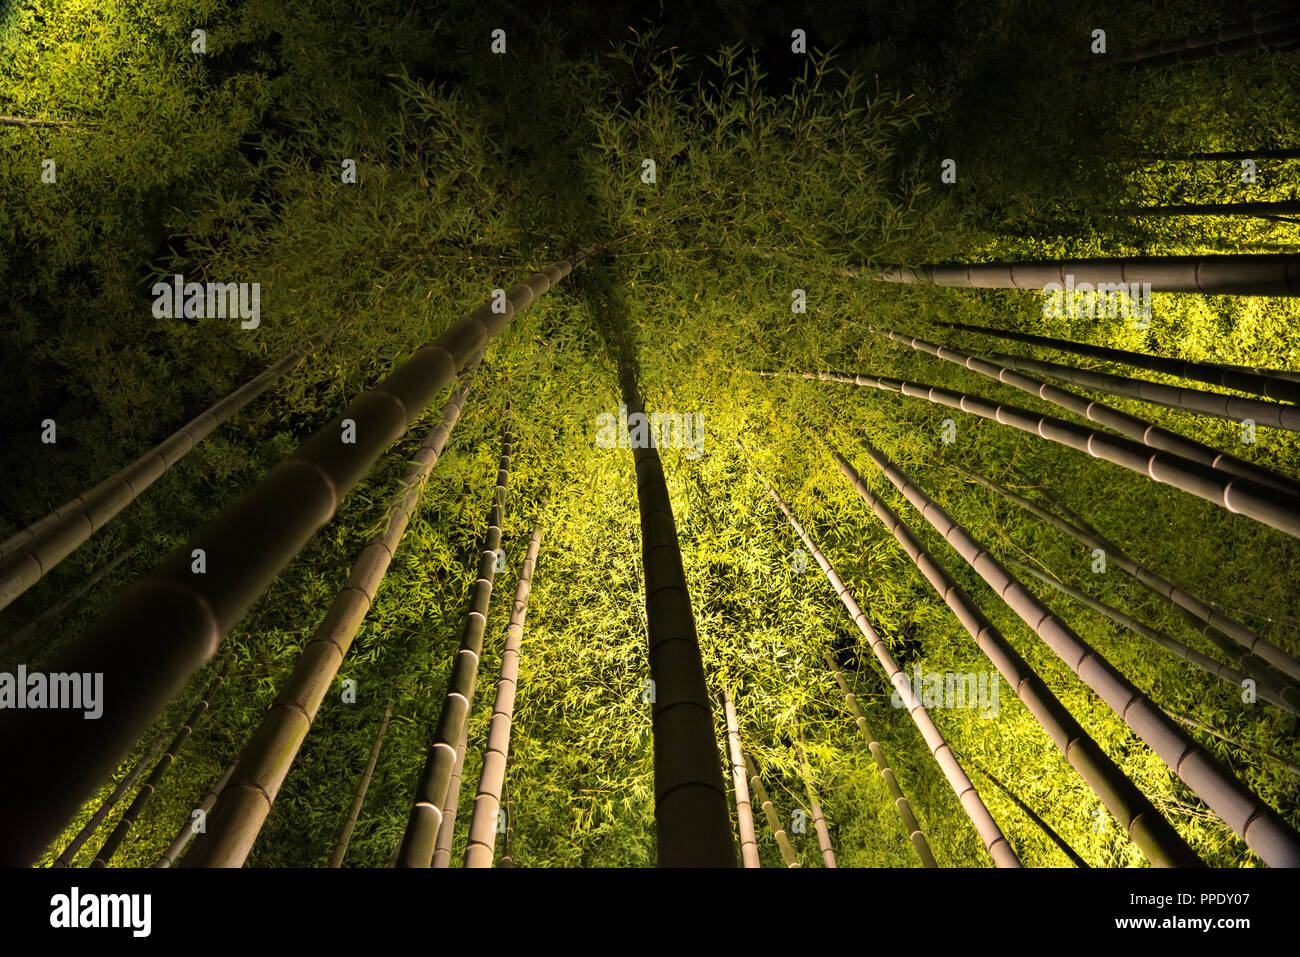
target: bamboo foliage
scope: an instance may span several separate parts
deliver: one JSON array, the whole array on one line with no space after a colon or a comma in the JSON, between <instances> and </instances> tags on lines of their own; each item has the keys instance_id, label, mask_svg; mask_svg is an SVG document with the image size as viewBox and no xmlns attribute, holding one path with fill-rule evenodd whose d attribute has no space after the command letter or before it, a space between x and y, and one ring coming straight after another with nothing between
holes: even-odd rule
<instances>
[{"instance_id":1,"label":"bamboo foliage","mask_svg":"<svg viewBox=\"0 0 1300 957\"><path fill-rule=\"evenodd\" d=\"M390 503L381 530L363 548L343 588L303 649L286 683L241 753L232 780L220 796L206 832L186 858L183 866L242 867L309 730L310 726L372 604L395 553L418 506L423 489L461 415L478 362L477 356L462 382L443 406L438 420L412 458Z\"/></svg>"},{"instance_id":2,"label":"bamboo foliage","mask_svg":"<svg viewBox=\"0 0 1300 957\"><path fill-rule=\"evenodd\" d=\"M195 835L195 825L197 820L204 820L215 804L219 796L235 769L235 765L232 761L211 786L195 810L199 814L197 819L193 813L186 820L177 836L153 868L168 868L174 866L184 852Z\"/></svg>"},{"instance_id":3,"label":"bamboo foliage","mask_svg":"<svg viewBox=\"0 0 1300 957\"><path fill-rule=\"evenodd\" d=\"M724 685L722 693L727 732L728 747L732 776L742 863L744 868L756 868L761 867L757 846L753 818L751 799L748 785L736 711L728 690Z\"/></svg>"},{"instance_id":4,"label":"bamboo foliage","mask_svg":"<svg viewBox=\"0 0 1300 957\"><path fill-rule=\"evenodd\" d=\"M930 751L995 864L1000 867L1021 867L1020 861L957 760L926 709L916 697L906 676L898 666L887 646L849 591L842 579L777 492L759 472L754 472L819 565L867 642L890 683L898 692L909 714L921 733Z\"/></svg>"},{"instance_id":5,"label":"bamboo foliage","mask_svg":"<svg viewBox=\"0 0 1300 957\"><path fill-rule=\"evenodd\" d=\"M370 784L392 713L392 704L391 699L387 704L358 786L357 792L328 865L332 868L341 867L356 823Z\"/></svg>"},{"instance_id":6,"label":"bamboo foliage","mask_svg":"<svg viewBox=\"0 0 1300 957\"><path fill-rule=\"evenodd\" d=\"M969 762L978 772L987 778L1033 822L1078 868L1089 869L1089 865L1047 822L1014 792L989 771L973 762Z\"/></svg>"},{"instance_id":7,"label":"bamboo foliage","mask_svg":"<svg viewBox=\"0 0 1300 957\"><path fill-rule=\"evenodd\" d=\"M1136 687L1049 610L982 547L972 536L865 439L863 445L873 462L963 559L1083 682L1143 740L1164 763L1270 866L1300 866L1300 836L1268 806L1178 727Z\"/></svg>"},{"instance_id":8,"label":"bamboo foliage","mask_svg":"<svg viewBox=\"0 0 1300 957\"><path fill-rule=\"evenodd\" d=\"M744 760L749 776L749 784L758 800L787 868L801 868L796 854L772 802L753 763L748 754L744 754Z\"/></svg>"},{"instance_id":9,"label":"bamboo foliage","mask_svg":"<svg viewBox=\"0 0 1300 957\"><path fill-rule=\"evenodd\" d=\"M801 742L796 742L795 747L800 763L803 777L810 804L810 809L818 839L824 865L828 868L836 868L837 866L828 828L822 808L818 799L814 781L804 748Z\"/></svg>"},{"instance_id":10,"label":"bamboo foliage","mask_svg":"<svg viewBox=\"0 0 1300 957\"><path fill-rule=\"evenodd\" d=\"M543 496L519 574L501 662L480 777L474 804L464 862L464 867L490 867L494 856L498 818L502 812L501 801L508 758L520 659L529 597L541 542L547 497Z\"/></svg>"},{"instance_id":11,"label":"bamboo foliage","mask_svg":"<svg viewBox=\"0 0 1300 957\"><path fill-rule=\"evenodd\" d=\"M0 641L0 653L12 647L17 647L37 633L44 623L57 617L76 603L97 584L110 574L123 562L136 552L136 546L132 546L119 554L106 564L97 569L79 586L73 592L44 611L22 628Z\"/></svg>"},{"instance_id":12,"label":"bamboo foliage","mask_svg":"<svg viewBox=\"0 0 1300 957\"><path fill-rule=\"evenodd\" d=\"M461 738L467 723L476 681L501 538L508 483L513 453L514 436L508 423L503 428L500 460L487 527L481 545L476 581L473 586L460 644L447 684L447 690L434 735L415 793L415 797L397 859L398 867L430 867L447 803L452 774L457 756L456 742Z\"/></svg>"},{"instance_id":13,"label":"bamboo foliage","mask_svg":"<svg viewBox=\"0 0 1300 957\"><path fill-rule=\"evenodd\" d=\"M823 656L835 679L858 728L865 741L902 821L905 830L924 867L938 867L925 835L917 821L889 763L883 749L869 725L857 700L833 655L827 650Z\"/></svg>"},{"instance_id":14,"label":"bamboo foliage","mask_svg":"<svg viewBox=\"0 0 1300 957\"><path fill-rule=\"evenodd\" d=\"M466 721L456 748L456 757L448 787L448 794L437 836L432 864L433 868L449 868L459 805L459 798L462 785L463 768L467 745L468 721Z\"/></svg>"},{"instance_id":15,"label":"bamboo foliage","mask_svg":"<svg viewBox=\"0 0 1300 957\"><path fill-rule=\"evenodd\" d=\"M222 668L207 687L192 711L177 730L165 752L155 766L121 819L99 850L90 866L94 868L106 867L137 820L141 811L149 802L197 724L209 709L211 699L225 682L225 669Z\"/></svg>"},{"instance_id":16,"label":"bamboo foliage","mask_svg":"<svg viewBox=\"0 0 1300 957\"><path fill-rule=\"evenodd\" d=\"M1157 866L1199 866L1201 861L1164 817L1098 745L942 565L926 551L914 533L888 505L868 488L851 464L839 452L831 450L839 470L869 506L962 625L1066 759L1148 859Z\"/></svg>"}]
</instances>

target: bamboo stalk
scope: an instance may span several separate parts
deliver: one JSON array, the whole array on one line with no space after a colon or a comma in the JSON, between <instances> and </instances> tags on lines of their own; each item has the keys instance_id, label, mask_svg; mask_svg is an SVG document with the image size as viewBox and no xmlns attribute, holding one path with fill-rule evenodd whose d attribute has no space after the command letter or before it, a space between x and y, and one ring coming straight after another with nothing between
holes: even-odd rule
<instances>
[{"instance_id":1,"label":"bamboo stalk","mask_svg":"<svg viewBox=\"0 0 1300 957\"><path fill-rule=\"evenodd\" d=\"M1300 149L1262 149L1257 148L1248 150L1197 152L1171 158L1176 160L1199 161L1238 161L1244 159L1293 159L1300 158Z\"/></svg>"},{"instance_id":2,"label":"bamboo stalk","mask_svg":"<svg viewBox=\"0 0 1300 957\"><path fill-rule=\"evenodd\" d=\"M459 798L462 785L463 766L467 748L468 720L457 744L455 761L448 787L448 793L442 819L440 823L431 867L445 869L450 867L451 854L459 805ZM395 850L393 863L389 866L395 866L396 856Z\"/></svg>"},{"instance_id":3,"label":"bamboo stalk","mask_svg":"<svg viewBox=\"0 0 1300 957\"><path fill-rule=\"evenodd\" d=\"M223 791L210 818L208 829L185 860L183 867L242 867L265 821L320 706L367 615L412 516L417 512L423 487L436 466L462 412L479 360L474 358L463 381L443 406L438 420L412 458L388 506L381 530L364 546L346 582L301 653L287 681L240 754L232 780Z\"/></svg>"},{"instance_id":4,"label":"bamboo stalk","mask_svg":"<svg viewBox=\"0 0 1300 957\"><path fill-rule=\"evenodd\" d=\"M78 588L31 620L27 625L0 641L0 652L19 645L33 636L43 623L57 617L78 601L97 584L111 573L123 562L136 552L137 546L133 545L96 570Z\"/></svg>"},{"instance_id":5,"label":"bamboo stalk","mask_svg":"<svg viewBox=\"0 0 1300 957\"><path fill-rule=\"evenodd\" d=\"M168 868L175 865L195 835L195 820L192 812L191 816L187 818L176 838L158 861L152 866L156 868ZM224 770L205 795L196 810L201 813L204 820L215 804L221 792L236 767L233 761Z\"/></svg>"},{"instance_id":6,"label":"bamboo stalk","mask_svg":"<svg viewBox=\"0 0 1300 957\"><path fill-rule=\"evenodd\" d=\"M510 848L510 840L513 833L512 821L513 817L512 809L510 805L508 789L503 785L503 794L507 811L505 832L503 836L503 849L502 856L498 864L498 868L513 868L513 860Z\"/></svg>"},{"instance_id":7,"label":"bamboo stalk","mask_svg":"<svg viewBox=\"0 0 1300 957\"><path fill-rule=\"evenodd\" d=\"M918 488L875 447L864 440L862 444L878 468L1000 597L1087 686L1130 727L1183 782L1187 785L1269 866L1300 866L1300 835L1233 775L1164 715L1149 699L1048 609L924 492Z\"/></svg>"},{"instance_id":8,"label":"bamboo stalk","mask_svg":"<svg viewBox=\"0 0 1300 957\"><path fill-rule=\"evenodd\" d=\"M494 856L498 819L508 757L524 630L532 582L543 533L543 520L548 498L543 495L525 557L520 569L503 651L480 777L474 804L464 862L464 867L490 867Z\"/></svg>"},{"instance_id":9,"label":"bamboo stalk","mask_svg":"<svg viewBox=\"0 0 1300 957\"><path fill-rule=\"evenodd\" d=\"M910 527L878 496L869 489L847 459L834 449L830 450L841 473L857 491L974 640L979 649L996 668L1045 733L1096 796L1120 824L1128 838L1157 866L1202 866L1202 862L1172 826L1092 738L949 573L924 548ZM924 494L915 489L914 496L898 486L915 506ZM964 558L968 555L955 545Z\"/></svg>"},{"instance_id":10,"label":"bamboo stalk","mask_svg":"<svg viewBox=\"0 0 1300 957\"><path fill-rule=\"evenodd\" d=\"M1115 56L1111 62L1122 64L1151 57L1204 47L1211 47L1224 42L1268 34L1300 23L1300 14L1290 11L1284 11L1246 22L1170 40L1160 41Z\"/></svg>"},{"instance_id":11,"label":"bamboo stalk","mask_svg":"<svg viewBox=\"0 0 1300 957\"><path fill-rule=\"evenodd\" d=\"M837 683L859 731L864 739L902 821L904 830L911 841L924 867L933 868L938 866L924 833L916 819L880 744L862 712L857 700L833 655L828 651L824 651L823 656Z\"/></svg>"},{"instance_id":12,"label":"bamboo stalk","mask_svg":"<svg viewBox=\"0 0 1300 957\"><path fill-rule=\"evenodd\" d=\"M749 784L759 801L769 827L772 832L787 868L801 868L796 854L771 800L748 754L743 754L744 760L749 776Z\"/></svg>"},{"instance_id":13,"label":"bamboo stalk","mask_svg":"<svg viewBox=\"0 0 1300 957\"><path fill-rule=\"evenodd\" d=\"M1119 211L1125 215L1139 217L1216 216L1241 216L1272 219L1300 214L1300 201L1277 201L1271 202L1177 204L1130 208Z\"/></svg>"},{"instance_id":14,"label":"bamboo stalk","mask_svg":"<svg viewBox=\"0 0 1300 957\"><path fill-rule=\"evenodd\" d=\"M1300 35L1300 29L1297 25L1298 20L1292 19L1283 26L1278 26L1261 33L1245 32L1240 28L1225 31L1227 38L1219 41L1202 42L1194 46L1180 46L1175 49L1138 55L1140 51L1118 57L1113 62L1140 71L1168 66L1180 63L1222 56L1240 52L1284 46L1295 41Z\"/></svg>"},{"instance_id":15,"label":"bamboo stalk","mask_svg":"<svg viewBox=\"0 0 1300 957\"><path fill-rule=\"evenodd\" d=\"M836 868L837 866L827 824L816 791L808 761L802 743L796 741L795 748L800 761L806 790L809 798L811 815L812 815L824 864L828 868Z\"/></svg>"},{"instance_id":16,"label":"bamboo stalk","mask_svg":"<svg viewBox=\"0 0 1300 957\"><path fill-rule=\"evenodd\" d=\"M598 251L584 250L505 290L504 312L493 311L494 299L479 306L363 395L142 580L125 592L100 623L55 662L53 671L103 674L106 702L103 718L89 723L66 711L7 710L0 714L0 766L26 768L23 784L0 797L0 865L25 865L36 859L97 783L104 778L194 672L217 651L222 638L323 524L333 517L341 500L391 444L400 438L430 402L512 318ZM204 549L210 567L204 576L191 573L192 550ZM345 418L355 423L355 444L340 442Z\"/></svg>"},{"instance_id":17,"label":"bamboo stalk","mask_svg":"<svg viewBox=\"0 0 1300 957\"><path fill-rule=\"evenodd\" d=\"M197 724L209 709L210 700L225 682L225 667L223 667L208 686L192 711L178 729L164 754L156 764L132 802L91 863L91 868L102 868L106 867L137 820L141 811L149 802Z\"/></svg>"},{"instance_id":18,"label":"bamboo stalk","mask_svg":"<svg viewBox=\"0 0 1300 957\"><path fill-rule=\"evenodd\" d=\"M94 128L100 126L100 122L81 120L61 120L41 118L32 118L9 115L0 115L0 125L31 127L73 127Z\"/></svg>"},{"instance_id":19,"label":"bamboo stalk","mask_svg":"<svg viewBox=\"0 0 1300 957\"><path fill-rule=\"evenodd\" d=\"M1212 727L1201 723L1184 715L1164 709L1170 717L1188 726L1195 728L1234 746L1259 754L1280 765L1293 775L1300 777L1300 766L1279 755L1267 750L1231 737Z\"/></svg>"},{"instance_id":20,"label":"bamboo stalk","mask_svg":"<svg viewBox=\"0 0 1300 957\"><path fill-rule=\"evenodd\" d=\"M891 685L897 690L926 744L995 864L1000 867L1022 867L1018 858L923 705L917 700L907 680L884 642L849 591L842 579L826 557L816 545L776 490L755 470L756 475L816 560L860 631L866 639Z\"/></svg>"},{"instance_id":21,"label":"bamboo stalk","mask_svg":"<svg viewBox=\"0 0 1300 957\"><path fill-rule=\"evenodd\" d=\"M756 841L750 793L747 783L736 712L729 693L724 684L722 692L727 731L727 736L742 861L744 868L756 868L761 867Z\"/></svg>"},{"instance_id":22,"label":"bamboo stalk","mask_svg":"<svg viewBox=\"0 0 1300 957\"><path fill-rule=\"evenodd\" d=\"M328 865L332 868L341 867L356 823L358 819L379 755L392 713L392 703L390 699L387 705L361 777L355 797Z\"/></svg>"},{"instance_id":23,"label":"bamboo stalk","mask_svg":"<svg viewBox=\"0 0 1300 957\"><path fill-rule=\"evenodd\" d=\"M431 867L439 829L443 819L456 755L456 744L467 724L477 676L501 538L508 483L513 453L514 436L508 422L502 429L501 457L487 527L481 544L477 575L471 594L469 607L431 747L428 751L397 860L397 867Z\"/></svg>"}]
</instances>

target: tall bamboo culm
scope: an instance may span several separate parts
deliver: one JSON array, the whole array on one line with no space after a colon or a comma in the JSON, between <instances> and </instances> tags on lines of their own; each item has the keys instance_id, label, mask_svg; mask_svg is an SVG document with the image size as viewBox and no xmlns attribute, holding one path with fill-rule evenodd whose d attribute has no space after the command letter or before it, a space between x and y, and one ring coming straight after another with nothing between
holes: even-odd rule
<instances>
[{"instance_id":1,"label":"tall bamboo culm","mask_svg":"<svg viewBox=\"0 0 1300 957\"><path fill-rule=\"evenodd\" d=\"M348 845L367 793L389 723L392 711L391 699L387 705L361 777L356 794L329 862L331 868L341 867L346 854Z\"/></svg>"},{"instance_id":2,"label":"tall bamboo culm","mask_svg":"<svg viewBox=\"0 0 1300 957\"><path fill-rule=\"evenodd\" d=\"M462 788L463 768L467 745L468 725L467 721L457 744L456 757L448 787L448 793L442 818L438 831L432 863L433 868L444 869L450 867L451 857L455 834L455 826L458 815L460 792ZM394 861L390 866L395 866L396 856L395 850Z\"/></svg>"},{"instance_id":3,"label":"tall bamboo culm","mask_svg":"<svg viewBox=\"0 0 1300 957\"><path fill-rule=\"evenodd\" d=\"M938 867L925 835L916 819L881 746L868 723L834 656L828 651L824 651L823 656L834 677L858 728L870 752L902 821L905 830L924 867Z\"/></svg>"},{"instance_id":4,"label":"tall bamboo culm","mask_svg":"<svg viewBox=\"0 0 1300 957\"><path fill-rule=\"evenodd\" d=\"M197 820L193 811L186 820L177 836L153 868L172 868L183 854L196 833L195 828L198 820L204 820L215 804L222 790L236 767L232 761L224 770L205 795L196 809L200 816Z\"/></svg>"},{"instance_id":5,"label":"tall bamboo culm","mask_svg":"<svg viewBox=\"0 0 1300 957\"><path fill-rule=\"evenodd\" d=\"M836 868L837 866L826 820L818 798L812 773L802 742L796 742L795 749L800 761L801 770L810 804L810 810L824 865L828 868Z\"/></svg>"},{"instance_id":6,"label":"tall bamboo culm","mask_svg":"<svg viewBox=\"0 0 1300 957\"><path fill-rule=\"evenodd\" d=\"M1164 817L1095 742L1041 679L940 563L927 552L911 529L881 498L869 489L849 462L839 452L831 450L840 471L897 541L936 593L941 597L1057 748L1148 859L1157 866L1200 866L1202 862Z\"/></svg>"},{"instance_id":7,"label":"tall bamboo culm","mask_svg":"<svg viewBox=\"0 0 1300 957\"><path fill-rule=\"evenodd\" d=\"M209 709L211 700L225 682L225 668L223 667L208 685L199 701L177 731L164 754L155 766L121 819L99 850L90 866L94 868L106 867L138 819L140 813L152 798L163 778L174 763L178 754L190 736L194 728Z\"/></svg>"},{"instance_id":8,"label":"tall bamboo culm","mask_svg":"<svg viewBox=\"0 0 1300 957\"><path fill-rule=\"evenodd\" d=\"M742 863L744 868L756 868L761 867L757 846L753 818L751 798L747 781L737 715L728 690L724 685L722 692L727 733L727 737Z\"/></svg>"},{"instance_id":9,"label":"tall bamboo culm","mask_svg":"<svg viewBox=\"0 0 1300 957\"><path fill-rule=\"evenodd\" d=\"M891 685L896 688L926 744L995 864L1000 867L1022 867L1021 862L984 804L978 792L962 768L924 706L917 700L911 687L883 640L869 621L837 572L811 538L775 489L756 471L756 475L818 563L857 627L866 639Z\"/></svg>"},{"instance_id":10,"label":"tall bamboo culm","mask_svg":"<svg viewBox=\"0 0 1300 957\"><path fill-rule=\"evenodd\" d=\"M231 781L222 792L204 834L184 860L183 867L242 867L317 713L370 608L412 516L416 513L423 489L461 415L478 362L477 356L441 411L440 417L412 458L390 503L381 529L362 550L346 582L295 663L294 669L241 753Z\"/></svg>"},{"instance_id":11,"label":"tall bamboo culm","mask_svg":"<svg viewBox=\"0 0 1300 957\"><path fill-rule=\"evenodd\" d=\"M0 543L0 610L12 602L124 509L161 476L252 400L262 394L326 339L332 330L312 337L250 381L226 396L137 460L87 492Z\"/></svg>"},{"instance_id":12,"label":"tall bamboo culm","mask_svg":"<svg viewBox=\"0 0 1300 957\"><path fill-rule=\"evenodd\" d=\"M1269 807L1177 726L1137 688L1048 609L940 507L879 451L864 440L863 445L874 463L919 512L999 596L1088 687L1146 743L1158 757L1270 866L1300 866L1300 836Z\"/></svg>"},{"instance_id":13,"label":"tall bamboo culm","mask_svg":"<svg viewBox=\"0 0 1300 957\"><path fill-rule=\"evenodd\" d=\"M91 723L66 710L6 710L0 713L0 766L26 768L22 784L0 792L0 865L25 866L35 860L95 787L117 764L190 677L216 652L223 637L316 532L333 517L344 496L470 362L516 315L597 252L588 248L506 289L503 312L494 311L495 297L476 308L363 395L142 580L125 592L100 622L50 666L61 673L104 673L105 714ZM190 570L195 548L207 554L207 574L197 575ZM356 443L341 442L345 418L354 426Z\"/></svg>"},{"instance_id":14,"label":"tall bamboo culm","mask_svg":"<svg viewBox=\"0 0 1300 957\"><path fill-rule=\"evenodd\" d=\"M508 757L523 637L532 582L543 534L543 520L548 499L544 494L540 502L538 513L519 574L501 662L482 766L474 804L464 862L464 867L491 867L493 859Z\"/></svg>"},{"instance_id":15,"label":"tall bamboo culm","mask_svg":"<svg viewBox=\"0 0 1300 957\"><path fill-rule=\"evenodd\" d=\"M749 784L754 794L758 799L768 824L787 868L801 868L797 856L772 802L749 755L744 753L744 760L749 776Z\"/></svg>"},{"instance_id":16,"label":"tall bamboo culm","mask_svg":"<svg viewBox=\"0 0 1300 957\"><path fill-rule=\"evenodd\" d=\"M487 528L482 541L476 579L472 590L459 648L456 654L436 728L416 790L413 804L397 859L396 867L431 867L457 755L456 743L460 740L467 723L474 693L501 538L508 484L513 452L514 438L508 422L502 429L501 453Z\"/></svg>"}]
</instances>

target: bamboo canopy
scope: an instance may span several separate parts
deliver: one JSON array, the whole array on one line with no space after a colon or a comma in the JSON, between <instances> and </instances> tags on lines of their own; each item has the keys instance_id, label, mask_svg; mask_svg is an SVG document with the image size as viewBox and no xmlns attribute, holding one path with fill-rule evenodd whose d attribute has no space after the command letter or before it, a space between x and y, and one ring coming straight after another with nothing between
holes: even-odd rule
<instances>
[{"instance_id":1,"label":"bamboo canopy","mask_svg":"<svg viewBox=\"0 0 1300 957\"><path fill-rule=\"evenodd\" d=\"M472 589L461 640L447 684L447 690L434 735L415 793L415 797L397 859L397 867L431 867L457 756L456 742L460 740L467 724L476 681L501 539L508 483L514 448L514 436L508 421L503 427L500 460L487 527L482 540L476 580Z\"/></svg>"},{"instance_id":2,"label":"bamboo canopy","mask_svg":"<svg viewBox=\"0 0 1300 957\"><path fill-rule=\"evenodd\" d=\"M742 861L744 868L756 868L761 867L757 846L753 818L751 799L747 780L736 712L728 690L724 685L722 692L727 732L727 737Z\"/></svg>"},{"instance_id":3,"label":"bamboo canopy","mask_svg":"<svg viewBox=\"0 0 1300 957\"><path fill-rule=\"evenodd\" d=\"M459 798L462 785L463 768L467 745L468 723L467 721L456 747L456 757L448 788L448 794L437 836L432 864L433 868L449 868L459 805ZM395 866L397 850L395 848L393 861L390 866Z\"/></svg>"},{"instance_id":4,"label":"bamboo canopy","mask_svg":"<svg viewBox=\"0 0 1300 957\"><path fill-rule=\"evenodd\" d=\"M168 868L175 865L195 835L195 820L193 814L185 822L177 836L153 868ZM206 816L215 804L221 792L235 769L235 763L231 762L209 789L195 810L201 813L201 818L206 822Z\"/></svg>"},{"instance_id":5,"label":"bamboo canopy","mask_svg":"<svg viewBox=\"0 0 1300 957\"><path fill-rule=\"evenodd\" d=\"M749 776L749 784L759 801L769 827L777 844L787 868L801 868L797 856L772 802L753 763L748 754L744 754L744 760Z\"/></svg>"},{"instance_id":6,"label":"bamboo canopy","mask_svg":"<svg viewBox=\"0 0 1300 957\"><path fill-rule=\"evenodd\" d=\"M331 868L341 867L346 854L347 848L370 784L392 713L392 700L387 704L358 786L357 792L329 862Z\"/></svg>"},{"instance_id":7,"label":"bamboo canopy","mask_svg":"<svg viewBox=\"0 0 1300 957\"><path fill-rule=\"evenodd\" d=\"M125 592L97 625L51 665L56 672L104 673L105 705L102 718L89 723L66 711L5 710L0 716L0 766L28 769L22 784L0 793L0 865L25 865L35 860L97 783L104 778L194 672L217 651L223 637L320 527L331 520L344 496L481 349L519 313L598 251L588 248L504 290L504 312L495 312L491 299L464 316L363 395L142 580ZM191 572L192 552L199 548L207 555L207 574ZM341 442L344 419L355 425L355 444Z\"/></svg>"},{"instance_id":8,"label":"bamboo canopy","mask_svg":"<svg viewBox=\"0 0 1300 957\"><path fill-rule=\"evenodd\" d=\"M1157 866L1200 866L1202 862L1165 818L1097 744L943 566L927 552L909 526L882 499L869 489L849 462L837 451L831 450L839 470L869 506L972 638L1062 754L1148 859Z\"/></svg>"},{"instance_id":9,"label":"bamboo canopy","mask_svg":"<svg viewBox=\"0 0 1300 957\"><path fill-rule=\"evenodd\" d=\"M544 495L539 505L538 513L519 574L501 662L480 777L474 804L464 862L464 867L490 867L494 855L498 820L508 758L520 659L529 597L543 533L543 520L548 497Z\"/></svg>"},{"instance_id":10,"label":"bamboo canopy","mask_svg":"<svg viewBox=\"0 0 1300 957\"><path fill-rule=\"evenodd\" d=\"M862 445L878 468L995 592L1089 688L1129 726L1181 780L1270 866L1300 866L1300 835L1214 758L1191 739L1123 675L1046 607L983 548L972 536L879 451L863 439Z\"/></svg>"},{"instance_id":11,"label":"bamboo canopy","mask_svg":"<svg viewBox=\"0 0 1300 957\"><path fill-rule=\"evenodd\" d=\"M824 865L828 868L836 868L837 866L828 828L822 808L818 799L811 771L802 742L796 742L795 747L801 765L801 769L810 803L810 809L818 839Z\"/></svg>"}]
</instances>

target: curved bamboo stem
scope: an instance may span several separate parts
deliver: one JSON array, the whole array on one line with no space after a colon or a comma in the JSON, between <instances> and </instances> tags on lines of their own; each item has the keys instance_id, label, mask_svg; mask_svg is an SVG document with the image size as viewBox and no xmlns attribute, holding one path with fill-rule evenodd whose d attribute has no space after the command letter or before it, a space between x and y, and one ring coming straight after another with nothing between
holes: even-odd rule
<instances>
[{"instance_id":1,"label":"curved bamboo stem","mask_svg":"<svg viewBox=\"0 0 1300 957\"><path fill-rule=\"evenodd\" d=\"M787 868L802 868L800 863L772 802L748 754L744 754L743 758L749 775L749 784L759 801L769 827L777 844Z\"/></svg>"},{"instance_id":2,"label":"curved bamboo stem","mask_svg":"<svg viewBox=\"0 0 1300 957\"><path fill-rule=\"evenodd\" d=\"M737 715L728 690L724 685L722 693L727 730L727 736L742 861L744 868L756 868L761 867L756 841L751 802L739 732Z\"/></svg>"},{"instance_id":3,"label":"curved bamboo stem","mask_svg":"<svg viewBox=\"0 0 1300 957\"><path fill-rule=\"evenodd\" d=\"M169 868L176 864L195 835L195 821L193 813L186 820L177 836L153 868ZM235 763L231 762L209 789L196 809L205 818L215 804L221 792L235 769Z\"/></svg>"},{"instance_id":4,"label":"curved bamboo stem","mask_svg":"<svg viewBox=\"0 0 1300 957\"><path fill-rule=\"evenodd\" d=\"M341 867L346 854L347 848L370 784L392 713L392 703L390 699L387 705L361 777L355 797L329 862L331 868Z\"/></svg>"}]
</instances>

